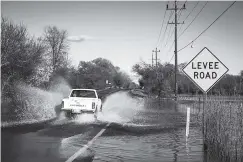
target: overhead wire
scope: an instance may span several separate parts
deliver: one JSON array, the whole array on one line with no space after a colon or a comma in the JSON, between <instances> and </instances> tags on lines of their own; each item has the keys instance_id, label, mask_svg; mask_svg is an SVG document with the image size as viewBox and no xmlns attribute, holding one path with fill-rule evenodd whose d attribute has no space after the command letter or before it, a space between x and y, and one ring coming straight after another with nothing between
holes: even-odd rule
<instances>
[{"instance_id":1,"label":"overhead wire","mask_svg":"<svg viewBox=\"0 0 243 162\"><path fill-rule=\"evenodd\" d=\"M171 25L169 30L168 36L164 46L164 49L166 47L169 41L169 39L171 39L172 38L172 35L174 30L171 32L171 34L170 34L171 28L173 27ZM182 13L182 8L179 9L179 13L178 13L178 20L180 20L180 17ZM184 2L183 7L187 3L187 1ZM175 18L172 20L173 21L175 20ZM169 34L170 34L170 35Z\"/></svg>"},{"instance_id":2,"label":"overhead wire","mask_svg":"<svg viewBox=\"0 0 243 162\"><path fill-rule=\"evenodd\" d=\"M193 19L191 22L185 29L178 38L185 32L196 19L206 6L208 2L208 0L201 9ZM200 2L197 2L197 3L188 15L185 19L184 22L194 10L198 4ZM175 42L174 40L166 54L167 55L171 50L171 49L173 46ZM172 58L174 57L173 55Z\"/></svg>"},{"instance_id":3,"label":"overhead wire","mask_svg":"<svg viewBox=\"0 0 243 162\"><path fill-rule=\"evenodd\" d=\"M205 29L195 38L189 43L177 51L177 52L181 51L197 40L200 36L206 32L217 20L219 20L220 17L224 15L224 13L225 13L234 5L236 1L234 1L231 5L224 10L212 23Z\"/></svg>"},{"instance_id":4,"label":"overhead wire","mask_svg":"<svg viewBox=\"0 0 243 162\"><path fill-rule=\"evenodd\" d=\"M187 19L192 13L199 3L199 1L197 1L197 2L194 6L193 8L183 21L184 23ZM182 24L179 29L179 33L182 27Z\"/></svg>"},{"instance_id":5,"label":"overhead wire","mask_svg":"<svg viewBox=\"0 0 243 162\"><path fill-rule=\"evenodd\" d=\"M193 19L189 24L182 32L179 36L178 38L180 38L191 25L198 17L203 10L206 6L208 2L208 0L201 9Z\"/></svg>"},{"instance_id":6,"label":"overhead wire","mask_svg":"<svg viewBox=\"0 0 243 162\"><path fill-rule=\"evenodd\" d=\"M163 19L160 30L159 35L156 46L157 47L159 43L162 32L163 26L164 26L164 22L166 14L166 8L165 10ZM168 1L167 2L168 4ZM166 5L167 5L167 4L166 3Z\"/></svg>"},{"instance_id":7,"label":"overhead wire","mask_svg":"<svg viewBox=\"0 0 243 162\"><path fill-rule=\"evenodd\" d=\"M157 48L160 40L161 34L164 24L164 22L166 14L166 9L164 15L164 16L161 27L159 35L157 42L157 46L156 46ZM168 35L167 40L165 46L166 47L168 42L168 38L169 40L172 35L173 33L173 31L169 37L169 34L171 30L171 26L168 33ZM163 32L163 37L162 37L163 39L162 44L164 41L165 37L164 37L167 30L168 24L169 23L167 23L164 33ZM179 20L182 12L182 7L179 11L178 16L178 18ZM171 11L168 21L169 22L173 14L173 12ZM187 2L187 0L186 0L183 5L184 6ZM175 19L174 17L173 22ZM168 5L168 0L167 3Z\"/></svg>"},{"instance_id":8,"label":"overhead wire","mask_svg":"<svg viewBox=\"0 0 243 162\"><path fill-rule=\"evenodd\" d=\"M174 54L173 54L169 62L170 63L174 57L176 55Z\"/></svg>"},{"instance_id":9,"label":"overhead wire","mask_svg":"<svg viewBox=\"0 0 243 162\"><path fill-rule=\"evenodd\" d=\"M162 41L161 42L163 43L165 38L165 34L168 28L168 24L167 22L165 30L163 34ZM173 14L172 10L171 13L168 20L169 22Z\"/></svg>"},{"instance_id":10,"label":"overhead wire","mask_svg":"<svg viewBox=\"0 0 243 162\"><path fill-rule=\"evenodd\" d=\"M166 23L166 25L162 38L162 43L164 41L164 37L168 27L168 23ZM157 48L159 43L161 40L161 33L163 29L162 30L162 26L161 29L158 39L156 46ZM173 12L171 11L169 16L168 21L170 20L173 14ZM168 0L166 5L170 2ZM167 18L163 19L163 23L164 21L164 20ZM166 9L165 12L167 11ZM164 16L165 16L165 15L164 14Z\"/></svg>"},{"instance_id":11,"label":"overhead wire","mask_svg":"<svg viewBox=\"0 0 243 162\"><path fill-rule=\"evenodd\" d=\"M172 37L173 32L172 32L170 36L169 38L168 36L168 38L164 47L164 49L167 45L169 41L168 40L173 38ZM179 21L182 13L182 9L183 9L182 7L179 11L178 16L178 21ZM170 51L172 47L175 42L174 40L172 44L169 49L170 50L166 53L166 57L169 51ZM187 2L186 0L183 5L184 6ZM175 19L174 17L174 19L173 22ZM176 30L172 30L174 31Z\"/></svg>"}]
</instances>

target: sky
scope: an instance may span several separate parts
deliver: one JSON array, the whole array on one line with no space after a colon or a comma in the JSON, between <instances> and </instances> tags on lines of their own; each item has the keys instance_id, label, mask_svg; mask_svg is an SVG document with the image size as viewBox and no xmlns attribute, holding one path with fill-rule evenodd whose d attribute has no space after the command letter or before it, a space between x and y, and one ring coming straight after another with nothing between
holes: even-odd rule
<instances>
[{"instance_id":1,"label":"sky","mask_svg":"<svg viewBox=\"0 0 243 162\"><path fill-rule=\"evenodd\" d=\"M136 2L122 1L93 2L77 1L70 2L66 1L56 2L41 1L37 2L25 1L5 1L1 3L1 14L16 23L22 23L26 25L30 34L38 37L43 35L44 27L51 25L55 25L60 29L66 29L69 35L69 57L74 65L78 65L79 61L89 61L98 57L102 57L108 59L116 66L118 66L129 74L133 75L132 71L132 66L141 61L152 63L152 51L157 45L159 50L158 57L162 63L169 62L174 63L173 57L174 46L172 46L174 39L173 25L167 25L166 24L171 11L165 11L167 2L163 1L134 1ZM218 57L229 69L229 74L239 74L240 70L243 70L243 2L237 2L216 22L198 39L194 43L178 53L178 63L188 62L202 49L206 47ZM208 3L196 19L178 40L178 50L194 39L218 17L233 1L215 2L208 2ZM197 2L195 1L187 1L186 5L186 9L182 11L179 17L179 22L182 22L190 12L190 16L185 20L183 25L178 25L178 36L187 27L206 2L200 1L193 12L191 11ZM159 35L163 20L165 14L166 14L160 38L158 43ZM168 6L173 8L174 2L170 1ZM177 3L179 7L185 2L181 1ZM133 80L137 78L132 75Z\"/></svg>"}]
</instances>

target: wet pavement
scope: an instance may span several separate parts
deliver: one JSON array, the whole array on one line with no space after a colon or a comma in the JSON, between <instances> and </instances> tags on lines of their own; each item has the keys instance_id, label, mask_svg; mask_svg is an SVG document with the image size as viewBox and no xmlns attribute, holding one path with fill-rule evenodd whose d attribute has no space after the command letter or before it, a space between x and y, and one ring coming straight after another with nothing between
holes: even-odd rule
<instances>
[{"instance_id":1,"label":"wet pavement","mask_svg":"<svg viewBox=\"0 0 243 162\"><path fill-rule=\"evenodd\" d=\"M159 104L137 97L133 97L127 92L117 92L107 97L103 104L103 112L98 113L98 118L96 121L92 114L84 114L72 119L67 119L61 115L60 117L55 120L48 123L44 123L41 128L38 124L27 125L19 130L15 128L6 129L2 129L2 162L53 162L66 161L81 149L85 147L85 151L77 155L74 161L93 161L97 162L110 161L141 161L146 162L150 161L179 162L200 162L204 161L213 162L206 158L202 145L202 136L200 128L192 124L190 131L190 138L186 143L185 130L185 111L175 105L170 101L165 101ZM96 136L108 123L110 124L101 135L95 140L91 146L87 148L86 144Z\"/></svg>"}]
</instances>

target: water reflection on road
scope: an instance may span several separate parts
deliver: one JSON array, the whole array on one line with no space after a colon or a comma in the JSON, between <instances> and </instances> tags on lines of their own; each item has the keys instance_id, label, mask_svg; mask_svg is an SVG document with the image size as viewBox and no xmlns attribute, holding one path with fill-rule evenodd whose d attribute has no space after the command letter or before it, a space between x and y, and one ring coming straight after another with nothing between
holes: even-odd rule
<instances>
[{"instance_id":1,"label":"water reflection on road","mask_svg":"<svg viewBox=\"0 0 243 162\"><path fill-rule=\"evenodd\" d=\"M126 105L134 105L129 107L129 112L133 112L133 115L127 116L130 120L123 124L124 127L114 126L107 130L105 134L96 141L92 148L95 152L95 156L94 161L145 161L143 162L152 161L178 162L180 161L199 162L203 161L203 156L201 130L195 127L190 130L190 139L186 143L185 132L185 114L181 107L179 107L173 102L168 100L159 102L151 100L143 100L140 98L132 98L126 93L122 93L113 96L114 101L123 97L123 100L128 102L121 102L124 103L130 103ZM116 106L117 109L123 110L125 105L121 104Z\"/></svg>"}]
</instances>

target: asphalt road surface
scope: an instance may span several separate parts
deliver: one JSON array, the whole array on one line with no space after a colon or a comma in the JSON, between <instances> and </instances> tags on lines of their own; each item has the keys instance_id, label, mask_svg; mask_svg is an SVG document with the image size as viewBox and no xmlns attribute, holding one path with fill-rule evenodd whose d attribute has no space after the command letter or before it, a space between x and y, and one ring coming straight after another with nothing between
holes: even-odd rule
<instances>
[{"instance_id":1,"label":"asphalt road surface","mask_svg":"<svg viewBox=\"0 0 243 162\"><path fill-rule=\"evenodd\" d=\"M99 113L96 121L92 114L84 114L72 119L67 119L61 115L58 119L44 124L40 128L40 124L35 124L29 125L20 129L15 128L2 130L2 162L51 162L92 161L96 162L111 161L115 161L119 162L126 161L141 161L146 162L150 161L179 162L196 162L209 161L205 156L202 147L202 138L201 131L196 127L191 126L189 139L186 143L185 132L185 114L176 107L174 107L172 103L168 102L158 105L152 102L141 99L143 98L133 97L127 92L117 92L107 97L103 104L103 112Z\"/></svg>"}]
</instances>

